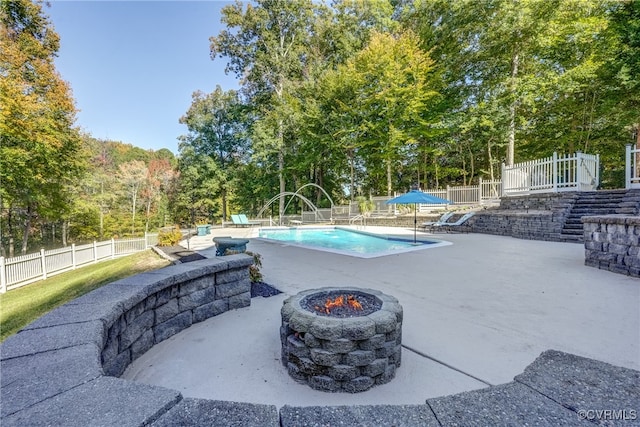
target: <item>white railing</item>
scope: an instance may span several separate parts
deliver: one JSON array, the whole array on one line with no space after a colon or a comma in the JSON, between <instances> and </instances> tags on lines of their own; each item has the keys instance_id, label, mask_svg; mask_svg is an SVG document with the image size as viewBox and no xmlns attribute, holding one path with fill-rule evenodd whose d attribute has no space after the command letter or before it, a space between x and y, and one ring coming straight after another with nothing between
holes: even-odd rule
<instances>
[{"instance_id":1,"label":"white railing","mask_svg":"<svg viewBox=\"0 0 640 427\"><path fill-rule=\"evenodd\" d=\"M526 194L567 191L591 191L597 189L599 182L599 155L591 155L578 152L576 154L559 156L555 151L551 157L520 163L510 166L502 165L502 183L503 195Z\"/></svg>"},{"instance_id":2,"label":"white railing","mask_svg":"<svg viewBox=\"0 0 640 427\"><path fill-rule=\"evenodd\" d=\"M448 186L443 189L427 189L422 192L448 200L454 205L465 205L469 206L482 205L499 202L502 191L502 184L500 180L487 181L480 178L478 185L462 186ZM382 216L397 215L402 210L401 205L390 205L385 202L395 196L390 197L384 196L375 196L370 199L374 202L374 208L370 214L373 216ZM357 202L352 202L348 205L334 205L332 213L332 219L343 218L348 218L352 219L360 214L359 208ZM431 210L444 208L449 205L443 204L420 204L418 207L418 212L430 212Z\"/></svg>"},{"instance_id":3,"label":"white railing","mask_svg":"<svg viewBox=\"0 0 640 427\"><path fill-rule=\"evenodd\" d=\"M29 284L66 271L72 270L85 265L145 250L149 247L157 244L157 234L148 234L143 238L105 241L77 246L73 244L69 247L45 251L44 248L38 253L9 258L0 257L0 293Z\"/></svg>"},{"instance_id":4,"label":"white railing","mask_svg":"<svg viewBox=\"0 0 640 427\"><path fill-rule=\"evenodd\" d=\"M640 147L636 146L635 149L632 144L627 144L625 152L625 161L626 165L625 170L625 188L630 189L636 188L640 188L640 170L637 168L640 164Z\"/></svg>"}]
</instances>

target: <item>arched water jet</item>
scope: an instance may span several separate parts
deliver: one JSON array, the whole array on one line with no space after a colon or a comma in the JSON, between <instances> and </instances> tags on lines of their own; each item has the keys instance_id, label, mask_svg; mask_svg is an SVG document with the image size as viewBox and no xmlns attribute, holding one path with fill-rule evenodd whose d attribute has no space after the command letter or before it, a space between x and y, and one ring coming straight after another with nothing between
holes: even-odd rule
<instances>
[{"instance_id":1,"label":"arched water jet","mask_svg":"<svg viewBox=\"0 0 640 427\"><path fill-rule=\"evenodd\" d=\"M304 202L307 206L311 208L315 215L317 220L319 214L321 219L325 219L319 211L317 207L307 198L299 193L300 191L309 186L313 186L321 190L329 200L331 204L331 211L333 212L334 203L332 199L326 191L320 186L314 183L309 183L302 186L295 191L297 192L287 192L289 191L282 192L275 196L267 202L259 212L258 211L257 217L261 217L264 212L277 200L288 195L293 196L286 204L284 209L285 213L289 205L294 198L297 197ZM281 224L282 219L279 217L279 223Z\"/></svg>"}]
</instances>

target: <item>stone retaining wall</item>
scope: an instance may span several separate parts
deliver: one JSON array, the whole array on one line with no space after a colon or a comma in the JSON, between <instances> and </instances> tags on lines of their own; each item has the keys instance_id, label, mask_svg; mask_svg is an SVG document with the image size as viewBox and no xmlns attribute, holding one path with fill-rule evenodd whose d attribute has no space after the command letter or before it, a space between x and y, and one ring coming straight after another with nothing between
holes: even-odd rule
<instances>
[{"instance_id":1,"label":"stone retaining wall","mask_svg":"<svg viewBox=\"0 0 640 427\"><path fill-rule=\"evenodd\" d=\"M512 210L525 211L528 209L533 211L537 210L556 211L564 210L568 211L573 205L575 201L580 195L576 192L561 192L557 193L545 193L516 196L507 196L500 199L499 210Z\"/></svg>"},{"instance_id":2,"label":"stone retaining wall","mask_svg":"<svg viewBox=\"0 0 640 427\"><path fill-rule=\"evenodd\" d=\"M471 232L501 235L525 239L552 241L562 241L561 233L563 225L570 210L578 196L574 191L564 193L548 193L519 196L502 197L498 208L480 211L469 221Z\"/></svg>"},{"instance_id":3,"label":"stone retaining wall","mask_svg":"<svg viewBox=\"0 0 640 427\"><path fill-rule=\"evenodd\" d=\"M194 324L232 309L249 306L251 301L249 266L254 262L251 256L239 254L177 265L137 275L111 283L72 301L46 314L3 342L0 348L0 361L2 365L0 418L2 426L47 425L147 425L184 400L179 392L116 378L123 373L129 364L153 346ZM274 406L257 405L252 412L262 414L255 419L272 424L277 421L277 412Z\"/></svg>"},{"instance_id":4,"label":"stone retaining wall","mask_svg":"<svg viewBox=\"0 0 640 427\"><path fill-rule=\"evenodd\" d=\"M479 212L469 220L471 232L508 236L525 239L553 241L557 241L561 232L564 221L564 214L552 211L540 211L520 212L504 210L488 210Z\"/></svg>"},{"instance_id":5,"label":"stone retaining wall","mask_svg":"<svg viewBox=\"0 0 640 427\"><path fill-rule=\"evenodd\" d=\"M586 216L582 218L584 229L585 265L607 270L640 278L640 217L623 215L606 215L604 216Z\"/></svg>"}]
</instances>

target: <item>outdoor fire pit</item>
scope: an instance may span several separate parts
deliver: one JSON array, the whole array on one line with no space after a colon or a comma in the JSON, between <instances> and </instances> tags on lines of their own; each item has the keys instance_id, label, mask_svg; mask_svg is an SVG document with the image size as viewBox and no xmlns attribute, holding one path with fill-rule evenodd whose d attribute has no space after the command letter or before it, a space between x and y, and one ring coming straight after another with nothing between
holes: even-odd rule
<instances>
[{"instance_id":1,"label":"outdoor fire pit","mask_svg":"<svg viewBox=\"0 0 640 427\"><path fill-rule=\"evenodd\" d=\"M375 385L384 384L394 378L396 369L401 364L401 335L403 311L397 299L376 290L347 287L332 287L304 291L287 299L281 309L282 323L280 331L282 347L282 362L291 377L318 390L333 392L362 392Z\"/></svg>"}]
</instances>

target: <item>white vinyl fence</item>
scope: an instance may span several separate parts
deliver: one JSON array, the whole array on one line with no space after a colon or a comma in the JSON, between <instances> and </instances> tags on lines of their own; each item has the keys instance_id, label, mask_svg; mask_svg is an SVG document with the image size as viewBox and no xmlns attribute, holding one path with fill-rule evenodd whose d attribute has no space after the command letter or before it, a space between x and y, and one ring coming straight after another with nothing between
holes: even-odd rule
<instances>
[{"instance_id":1,"label":"white vinyl fence","mask_svg":"<svg viewBox=\"0 0 640 427\"><path fill-rule=\"evenodd\" d=\"M515 164L511 166L502 165L502 186L504 195L528 194L549 192L572 191L591 191L597 189L599 182L599 155L591 155L578 152L576 154L559 156L555 151L551 157Z\"/></svg>"},{"instance_id":2,"label":"white vinyl fence","mask_svg":"<svg viewBox=\"0 0 640 427\"><path fill-rule=\"evenodd\" d=\"M640 188L640 171L637 166L640 166L640 147L634 147L630 144L626 146L625 160L626 158L625 179L625 187L628 189Z\"/></svg>"},{"instance_id":3,"label":"white vinyl fence","mask_svg":"<svg viewBox=\"0 0 640 427\"><path fill-rule=\"evenodd\" d=\"M499 202L502 191L502 184L500 180L487 181L480 179L479 185L461 186L448 186L443 189L427 189L423 192L451 201L451 205L460 205L473 206ZM332 219L351 219L360 215L360 211L357 202L352 202L348 205L337 205L332 208L320 209L316 211L303 211L301 215L288 215L285 220L300 220L304 223L326 222ZM389 197L385 196L371 196L374 206L371 216L382 216L397 215L403 208L399 205L390 205L385 202L396 196ZM418 204L418 212L429 212L434 209L443 208L450 205L440 204Z\"/></svg>"},{"instance_id":4,"label":"white vinyl fence","mask_svg":"<svg viewBox=\"0 0 640 427\"><path fill-rule=\"evenodd\" d=\"M66 271L72 270L85 265L134 253L145 250L151 246L157 244L157 234L146 234L144 238L105 241L77 246L73 244L69 247L45 251L44 248L38 253L9 258L0 257L0 293L29 284Z\"/></svg>"}]
</instances>

